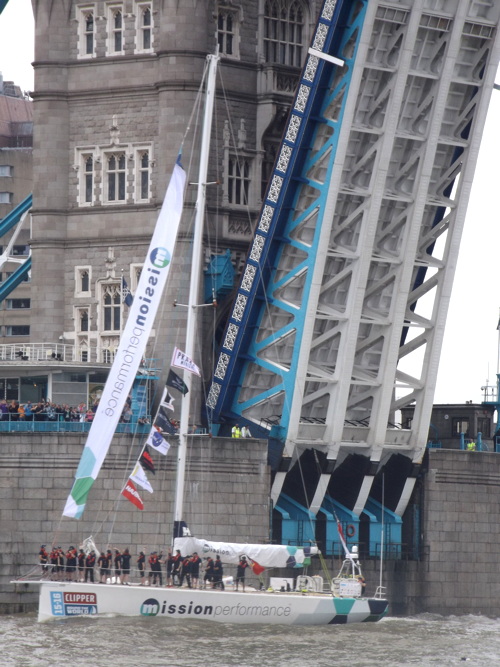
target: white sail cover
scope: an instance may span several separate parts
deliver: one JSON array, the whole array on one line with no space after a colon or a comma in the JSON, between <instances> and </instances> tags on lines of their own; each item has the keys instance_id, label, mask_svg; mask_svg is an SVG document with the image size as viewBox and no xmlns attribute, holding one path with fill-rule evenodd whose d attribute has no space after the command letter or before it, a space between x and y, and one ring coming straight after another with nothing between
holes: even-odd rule
<instances>
[{"instance_id":1,"label":"white sail cover","mask_svg":"<svg viewBox=\"0 0 500 667\"><path fill-rule=\"evenodd\" d=\"M282 545L265 545L242 543L235 543L217 542L191 537L184 537L174 539L174 550L180 550L182 556L192 555L195 551L201 557L213 557L219 555L223 562L235 564L239 562L242 554L264 567L301 567L310 563L310 555L315 555L320 552L316 546L306 547L298 547Z\"/></svg>"},{"instance_id":2,"label":"white sail cover","mask_svg":"<svg viewBox=\"0 0 500 667\"><path fill-rule=\"evenodd\" d=\"M183 206L184 189L186 176L179 159L174 168L148 251L134 298L115 358L90 430L75 477L75 481L63 512L64 516L80 518L83 513L88 494L99 472L107 453L123 408L142 360L169 272Z\"/></svg>"}]
</instances>

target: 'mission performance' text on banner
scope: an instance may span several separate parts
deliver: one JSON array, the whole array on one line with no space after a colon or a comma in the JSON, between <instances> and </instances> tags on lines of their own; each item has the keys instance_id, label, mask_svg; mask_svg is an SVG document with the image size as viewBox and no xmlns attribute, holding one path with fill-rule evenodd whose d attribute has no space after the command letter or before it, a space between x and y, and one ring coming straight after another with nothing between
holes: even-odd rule
<instances>
[{"instance_id":1,"label":"'mission performance' text on banner","mask_svg":"<svg viewBox=\"0 0 500 667\"><path fill-rule=\"evenodd\" d=\"M145 350L168 275L182 212L185 181L185 173L178 161L174 168L143 268L125 328L97 410L88 437L75 477L75 481L63 512L65 516L80 518L84 510L89 491L99 472L108 450L124 405L130 391Z\"/></svg>"}]
</instances>

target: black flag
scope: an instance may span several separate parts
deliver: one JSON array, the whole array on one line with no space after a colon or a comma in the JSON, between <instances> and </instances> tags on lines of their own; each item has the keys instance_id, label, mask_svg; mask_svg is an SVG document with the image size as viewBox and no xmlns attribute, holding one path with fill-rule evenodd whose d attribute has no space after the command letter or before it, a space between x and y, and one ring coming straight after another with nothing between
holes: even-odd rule
<instances>
[{"instance_id":1,"label":"black flag","mask_svg":"<svg viewBox=\"0 0 500 667\"><path fill-rule=\"evenodd\" d=\"M166 385L176 389L184 395L188 393L188 389L181 377L177 375L174 371L170 370L167 380Z\"/></svg>"}]
</instances>

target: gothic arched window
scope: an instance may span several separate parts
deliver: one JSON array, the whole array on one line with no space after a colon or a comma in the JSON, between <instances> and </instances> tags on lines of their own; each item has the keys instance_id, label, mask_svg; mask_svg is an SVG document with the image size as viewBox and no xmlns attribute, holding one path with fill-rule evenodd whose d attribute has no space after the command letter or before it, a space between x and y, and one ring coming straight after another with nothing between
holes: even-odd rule
<instances>
[{"instance_id":1,"label":"gothic arched window","mask_svg":"<svg viewBox=\"0 0 500 667\"><path fill-rule=\"evenodd\" d=\"M304 25L305 21L303 3L298 0L291 2L284 0L266 0L264 11L264 55L266 63L274 63L298 67L302 66L303 51Z\"/></svg>"}]
</instances>

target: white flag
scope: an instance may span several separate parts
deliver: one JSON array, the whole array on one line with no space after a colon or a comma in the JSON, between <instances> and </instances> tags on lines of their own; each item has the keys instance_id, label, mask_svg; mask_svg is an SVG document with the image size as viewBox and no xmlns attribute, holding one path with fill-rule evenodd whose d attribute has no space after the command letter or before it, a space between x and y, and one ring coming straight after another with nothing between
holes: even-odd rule
<instances>
[{"instance_id":1,"label":"white flag","mask_svg":"<svg viewBox=\"0 0 500 667\"><path fill-rule=\"evenodd\" d=\"M137 483L140 486L149 492L153 494L153 489L147 478L147 477L141 465L137 461L137 463L131 475L130 474L130 479Z\"/></svg>"},{"instance_id":2,"label":"white flag","mask_svg":"<svg viewBox=\"0 0 500 667\"><path fill-rule=\"evenodd\" d=\"M173 411L174 410L173 401L175 400L169 393L167 388L165 388L162 397L160 404L164 407L168 409Z\"/></svg>"},{"instance_id":3,"label":"white flag","mask_svg":"<svg viewBox=\"0 0 500 667\"><path fill-rule=\"evenodd\" d=\"M176 347L174 350L171 365L172 366L186 370L199 376L201 376L200 371L197 365L185 354L181 350Z\"/></svg>"},{"instance_id":4,"label":"white flag","mask_svg":"<svg viewBox=\"0 0 500 667\"><path fill-rule=\"evenodd\" d=\"M154 426L151 431L147 440L146 444L149 445L156 451L163 455L166 455L171 445L166 441L158 430Z\"/></svg>"}]
</instances>

